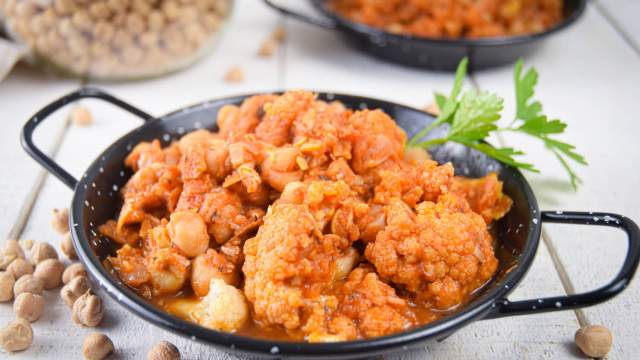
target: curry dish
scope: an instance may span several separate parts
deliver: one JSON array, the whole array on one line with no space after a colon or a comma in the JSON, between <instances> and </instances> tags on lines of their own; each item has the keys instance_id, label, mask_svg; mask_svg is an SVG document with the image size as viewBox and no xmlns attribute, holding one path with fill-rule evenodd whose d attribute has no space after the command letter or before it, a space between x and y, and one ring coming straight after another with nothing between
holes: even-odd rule
<instances>
[{"instance_id":1,"label":"curry dish","mask_svg":"<svg viewBox=\"0 0 640 360\"><path fill-rule=\"evenodd\" d=\"M381 29L393 33L435 38L456 38L465 37L472 38L509 36L539 33L559 23L563 15L563 0L383 0L329 0L329 5L332 10L352 21Z\"/></svg>"},{"instance_id":2,"label":"curry dish","mask_svg":"<svg viewBox=\"0 0 640 360\"><path fill-rule=\"evenodd\" d=\"M119 245L116 255L106 260L121 280L150 302L172 314L213 329L262 338L316 342L344 341L392 334L434 321L468 302L476 291L491 279L498 266L490 224L505 215L511 207L511 199L502 193L502 184L494 173L480 179L455 178L452 164L436 164L423 149L405 149L406 133L382 110L349 110L342 103L319 101L314 93L292 90L281 95L259 95L246 99L240 106L226 105L217 114L218 131L197 130L162 148L159 140L137 144L124 162L134 173L122 191L123 205L117 218L100 226L100 232Z\"/></svg>"}]
</instances>

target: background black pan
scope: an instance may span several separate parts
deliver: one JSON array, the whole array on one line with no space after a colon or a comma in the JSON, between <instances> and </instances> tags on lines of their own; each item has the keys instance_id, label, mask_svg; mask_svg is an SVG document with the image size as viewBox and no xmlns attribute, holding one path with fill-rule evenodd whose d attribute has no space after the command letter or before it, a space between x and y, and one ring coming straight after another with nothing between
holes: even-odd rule
<instances>
[{"instance_id":1,"label":"background black pan","mask_svg":"<svg viewBox=\"0 0 640 360\"><path fill-rule=\"evenodd\" d=\"M621 292L630 283L640 258L639 228L632 220L620 215L600 213L558 212L540 212L535 197L523 176L515 169L505 166L482 154L459 146L443 145L431 153L438 162L453 161L458 173L476 177L495 171L504 182L504 191L515 200L513 208L505 217L495 224L499 246L497 254L501 263L497 273L491 282L481 290L476 298L457 312L436 322L401 333L368 340L322 344L311 344L300 342L286 342L249 338L207 329L172 316L152 306L125 285L105 267L104 259L115 251L111 241L98 235L97 226L118 215L121 203L118 191L126 182L132 173L123 166L124 159L137 142L158 139L165 145L189 131L204 127L214 130L217 111L225 104L238 104L250 95L215 100L190 107L156 118L126 103L96 89L81 89L55 101L38 112L25 125L22 132L22 145L31 156L64 183L74 190L70 214L70 229L77 254L91 276L111 297L138 316L149 322L183 336L215 346L226 351L246 353L267 357L322 358L342 359L369 356L404 350L431 341L443 339L461 327L479 319L574 309L592 305L608 300ZM519 283L531 265L537 250L542 222L611 226L625 230L629 243L629 248L620 271L612 281L595 290L579 294L510 302L506 297ZM122 137L106 149L89 167L78 181L33 143L33 131L53 112L65 105L81 98L97 98L111 103L141 118L145 123ZM357 96L320 93L319 97L329 100L339 100L351 108L381 108L393 117L404 130L410 135L432 122L434 118L421 111L389 102Z\"/></svg>"},{"instance_id":2,"label":"background black pan","mask_svg":"<svg viewBox=\"0 0 640 360\"><path fill-rule=\"evenodd\" d=\"M572 24L583 14L586 4L586 0L565 0L563 9L564 19L561 23L543 32L529 35L492 38L466 39L423 38L406 35L393 34L380 29L353 22L338 15L328 9L326 0L310 0L320 14L313 16L303 14L277 4L277 0L263 0L267 5L287 16L297 19L312 25L341 32L349 42L358 48L377 57L397 63L409 66L435 70L455 70L460 60L465 57L469 58L469 70L476 70L488 68L510 63L522 56L534 50L549 36L563 29Z\"/></svg>"}]
</instances>

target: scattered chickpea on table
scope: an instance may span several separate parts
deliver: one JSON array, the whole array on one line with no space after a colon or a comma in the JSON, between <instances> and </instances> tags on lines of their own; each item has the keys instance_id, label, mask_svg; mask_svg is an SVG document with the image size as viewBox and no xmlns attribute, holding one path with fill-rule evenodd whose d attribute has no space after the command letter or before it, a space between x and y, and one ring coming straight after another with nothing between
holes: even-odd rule
<instances>
[{"instance_id":1,"label":"scattered chickpea on table","mask_svg":"<svg viewBox=\"0 0 640 360\"><path fill-rule=\"evenodd\" d=\"M167 341L161 341L150 349L147 355L147 360L180 360L181 356L179 351L176 346L171 343Z\"/></svg>"},{"instance_id":2,"label":"scattered chickpea on table","mask_svg":"<svg viewBox=\"0 0 640 360\"><path fill-rule=\"evenodd\" d=\"M101 360L105 358L114 351L114 345L111 339L105 334L96 332L90 334L85 337L83 342L82 351L84 359L89 360Z\"/></svg>"}]
</instances>

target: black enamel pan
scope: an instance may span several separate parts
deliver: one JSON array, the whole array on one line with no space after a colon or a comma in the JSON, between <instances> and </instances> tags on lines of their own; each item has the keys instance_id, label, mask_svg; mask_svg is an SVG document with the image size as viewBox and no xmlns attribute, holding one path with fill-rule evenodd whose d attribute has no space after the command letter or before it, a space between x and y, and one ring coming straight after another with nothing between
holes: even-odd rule
<instances>
[{"instance_id":1,"label":"black enamel pan","mask_svg":"<svg viewBox=\"0 0 640 360\"><path fill-rule=\"evenodd\" d=\"M469 67L472 71L510 63L534 50L543 40L574 23L583 14L587 0L564 0L563 9L564 20L559 24L540 33L518 36L471 39L429 38L394 34L362 24L356 23L338 15L327 7L327 0L310 0L314 7L320 14L316 16L309 16L282 6L276 3L278 0L263 0L267 5L285 15L312 25L342 33L349 42L361 50L380 58L405 65L435 70L454 71L463 57L469 57Z\"/></svg>"},{"instance_id":2,"label":"black enamel pan","mask_svg":"<svg viewBox=\"0 0 640 360\"><path fill-rule=\"evenodd\" d=\"M272 341L245 337L211 330L172 316L152 306L112 275L103 265L103 259L115 251L110 241L98 235L97 226L117 216L121 202L118 190L122 188L132 173L123 166L124 159L137 142L158 139L165 145L189 131L203 127L214 130L216 114L223 105L241 103L248 95L219 99L188 107L157 118L96 89L85 88L65 96L42 109L27 122L22 131L22 146L33 158L74 191L70 214L70 226L75 249L89 273L111 297L142 319L175 333L216 347L226 351L272 357L323 358L355 358L405 350L429 341L441 340L462 327L476 320L576 309L601 303L619 294L630 282L640 259L639 227L630 219L617 214L581 212L539 211L536 199L529 185L518 170L504 165L475 151L446 144L436 149L431 155L439 162L453 161L457 173L476 178L494 170L504 182L504 190L514 201L512 210L495 225L499 248L496 252L500 261L500 266L493 280L481 290L476 298L458 311L435 322L399 334L367 340L326 344ZM630 245L620 271L612 281L595 290L578 294L520 301L508 301L508 295L520 282L534 260L539 243L542 222L584 225L602 225L623 229ZM82 98L95 98L103 100L134 114L142 120L143 124L125 135L110 146L96 159L78 180L40 150L33 142L33 134L39 124L59 108ZM421 111L389 102L357 96L320 93L320 99L337 100L352 108L380 108L392 116L410 136L433 121L432 117Z\"/></svg>"}]
</instances>

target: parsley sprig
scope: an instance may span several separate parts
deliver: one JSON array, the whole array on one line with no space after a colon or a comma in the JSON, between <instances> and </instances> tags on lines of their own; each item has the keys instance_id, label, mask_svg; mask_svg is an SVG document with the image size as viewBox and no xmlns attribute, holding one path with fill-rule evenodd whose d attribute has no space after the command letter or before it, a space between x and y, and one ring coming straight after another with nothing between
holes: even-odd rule
<instances>
[{"instance_id":1,"label":"parsley sprig","mask_svg":"<svg viewBox=\"0 0 640 360\"><path fill-rule=\"evenodd\" d=\"M461 93L468 62L465 57L458 66L453 87L448 97L439 93L435 93L435 100L440 112L433 123L419 132L408 142L408 146L427 148L451 141L470 147L511 166L534 172L540 172L533 164L516 159L525 152L509 147L495 148L484 140L494 133L507 132L516 132L526 134L542 141L546 148L552 152L567 172L574 190L582 182L570 165L570 161L583 165L587 165L585 158L576 152L575 146L558 140L555 136L561 134L565 131L567 124L558 119L550 119L543 111L541 103L533 99L538 78L537 72L533 67L523 73L523 63L521 59L516 63L514 73L516 104L516 115L508 126L500 127L498 123L501 118L504 100L496 94L485 91L470 90ZM448 131L444 137L428 138L427 135L435 128L444 124L449 124Z\"/></svg>"}]
</instances>

